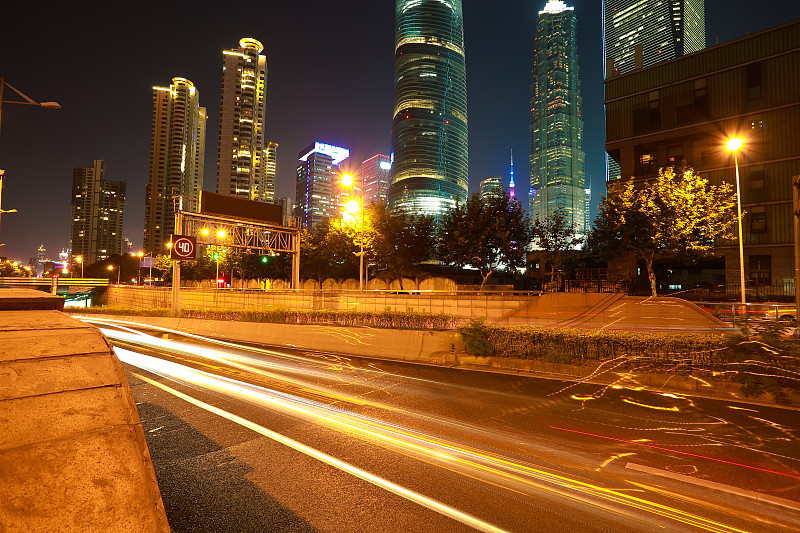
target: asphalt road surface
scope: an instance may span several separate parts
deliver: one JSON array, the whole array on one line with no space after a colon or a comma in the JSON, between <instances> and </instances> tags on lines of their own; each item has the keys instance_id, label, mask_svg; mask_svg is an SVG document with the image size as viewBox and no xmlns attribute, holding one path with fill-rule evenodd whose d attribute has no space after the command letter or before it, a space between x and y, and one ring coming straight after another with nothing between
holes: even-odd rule
<instances>
[{"instance_id":1,"label":"asphalt road surface","mask_svg":"<svg viewBox=\"0 0 800 533\"><path fill-rule=\"evenodd\" d=\"M606 386L513 374L440 367L226 342L166 330L93 319L109 338L125 367L138 406L171 527L176 532L316 531L333 532L390 532L513 531L517 532L666 531L800 531L800 411L642 390L631 375L621 373L618 385Z\"/></svg>"}]
</instances>

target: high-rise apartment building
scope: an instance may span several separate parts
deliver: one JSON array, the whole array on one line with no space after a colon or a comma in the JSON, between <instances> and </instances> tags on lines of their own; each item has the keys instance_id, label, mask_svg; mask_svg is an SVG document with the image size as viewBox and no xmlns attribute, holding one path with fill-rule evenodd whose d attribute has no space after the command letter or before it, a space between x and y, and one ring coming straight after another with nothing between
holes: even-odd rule
<instances>
[{"instance_id":1,"label":"high-rise apartment building","mask_svg":"<svg viewBox=\"0 0 800 533\"><path fill-rule=\"evenodd\" d=\"M395 25L395 79L392 139L393 159L388 197L390 208L413 214L423 213L438 216L450 210L459 198L466 199L468 186L468 142L466 76L462 6L461 0L397 0Z\"/></svg>"},{"instance_id":2,"label":"high-rise apartment building","mask_svg":"<svg viewBox=\"0 0 800 533\"><path fill-rule=\"evenodd\" d=\"M70 248L72 256L81 256L84 263L89 264L121 253L122 243L122 230L126 185L125 181L111 181L103 179L105 167L103 160L94 160L92 167L74 167L71 205Z\"/></svg>"},{"instance_id":3,"label":"high-rise apartment building","mask_svg":"<svg viewBox=\"0 0 800 533\"><path fill-rule=\"evenodd\" d=\"M369 158L361 163L361 173L364 189L364 199L365 207L376 202L385 206L387 202L390 178L391 164L390 157L382 154L378 154Z\"/></svg>"},{"instance_id":4,"label":"high-rise apartment building","mask_svg":"<svg viewBox=\"0 0 800 533\"><path fill-rule=\"evenodd\" d=\"M646 67L700 50L705 48L705 19L704 0L603 0L603 31L604 73L606 78L630 72L637 68ZM620 164L607 156L606 180L620 178Z\"/></svg>"},{"instance_id":5,"label":"high-rise apartment building","mask_svg":"<svg viewBox=\"0 0 800 533\"><path fill-rule=\"evenodd\" d=\"M486 201L491 198L496 197L500 197L504 192L503 181L501 176L495 176L484 179L480 182L479 193L481 200Z\"/></svg>"},{"instance_id":6,"label":"high-rise apartment building","mask_svg":"<svg viewBox=\"0 0 800 533\"><path fill-rule=\"evenodd\" d=\"M176 76L169 87L153 87L153 115L152 124L149 181L146 188L143 249L154 254L164 253L164 247L174 230L174 214L179 206L188 211L196 211L203 184L203 175L207 113L205 108L199 106L199 92L190 80Z\"/></svg>"},{"instance_id":7,"label":"high-rise apartment building","mask_svg":"<svg viewBox=\"0 0 800 533\"><path fill-rule=\"evenodd\" d=\"M530 177L529 208L531 219L537 218L544 219L561 209L578 234L585 234L585 193L582 106L576 45L576 19L573 8L558 0L549 0L543 11L539 12L533 57L530 136Z\"/></svg>"},{"instance_id":8,"label":"high-rise apartment building","mask_svg":"<svg viewBox=\"0 0 800 533\"><path fill-rule=\"evenodd\" d=\"M266 81L267 69L266 56L262 55L263 45L253 38L242 38L239 43L239 49L223 50L223 66L216 188L217 193L257 201L271 201L274 196L274 185L270 191L267 185L267 144L264 139L264 126L266 103Z\"/></svg>"},{"instance_id":9,"label":"high-rise apartment building","mask_svg":"<svg viewBox=\"0 0 800 533\"><path fill-rule=\"evenodd\" d=\"M300 163L297 168L296 195L296 215L300 220L302 225L309 228L320 222L341 217L342 193L339 164L350 156L348 149L319 142L315 142L299 154Z\"/></svg>"},{"instance_id":10,"label":"high-rise apartment building","mask_svg":"<svg viewBox=\"0 0 800 533\"><path fill-rule=\"evenodd\" d=\"M275 198L275 191L277 168L277 153L278 143L274 142L266 142L264 149L264 161L265 169L263 189L263 201L268 202L274 202Z\"/></svg>"}]
</instances>

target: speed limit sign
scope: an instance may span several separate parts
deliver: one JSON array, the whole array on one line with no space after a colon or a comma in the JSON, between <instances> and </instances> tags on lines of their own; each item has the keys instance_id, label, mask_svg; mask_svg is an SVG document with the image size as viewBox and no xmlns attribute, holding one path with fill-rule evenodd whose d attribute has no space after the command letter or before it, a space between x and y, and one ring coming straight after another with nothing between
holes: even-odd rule
<instances>
[{"instance_id":1,"label":"speed limit sign","mask_svg":"<svg viewBox=\"0 0 800 533\"><path fill-rule=\"evenodd\" d=\"M176 235L172 235L171 259L184 260L196 260L196 239L190 236Z\"/></svg>"}]
</instances>

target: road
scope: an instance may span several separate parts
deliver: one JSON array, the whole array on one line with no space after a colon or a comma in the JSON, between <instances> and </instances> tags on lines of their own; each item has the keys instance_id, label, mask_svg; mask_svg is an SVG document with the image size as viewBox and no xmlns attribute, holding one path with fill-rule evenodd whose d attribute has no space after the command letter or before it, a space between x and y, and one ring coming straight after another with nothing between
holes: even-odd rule
<instances>
[{"instance_id":1,"label":"road","mask_svg":"<svg viewBox=\"0 0 800 533\"><path fill-rule=\"evenodd\" d=\"M797 410L646 391L635 385L635 376L621 375L620 385L605 386L512 374L421 365L233 343L100 319L94 321L110 339L126 368L142 420L171 527L176 531L387 531L441 532L458 531L791 531L800 529L800 417Z\"/></svg>"}]
</instances>

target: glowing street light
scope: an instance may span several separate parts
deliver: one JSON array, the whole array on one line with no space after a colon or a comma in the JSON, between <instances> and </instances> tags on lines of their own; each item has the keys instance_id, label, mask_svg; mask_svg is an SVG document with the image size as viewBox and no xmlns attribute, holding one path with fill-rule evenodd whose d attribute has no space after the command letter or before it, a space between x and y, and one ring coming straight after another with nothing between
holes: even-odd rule
<instances>
[{"instance_id":1,"label":"glowing street light","mask_svg":"<svg viewBox=\"0 0 800 533\"><path fill-rule=\"evenodd\" d=\"M121 267L121 263L118 268L113 265L110 265L107 267L109 271L112 271L113 273L114 268L117 268L118 270L118 283L116 284L120 285Z\"/></svg>"},{"instance_id":2,"label":"glowing street light","mask_svg":"<svg viewBox=\"0 0 800 533\"><path fill-rule=\"evenodd\" d=\"M4 77L0 77L0 124L1 126L2 112L2 103L10 104L29 105L33 105L49 109L58 109L62 106L56 102L37 102L32 99L21 92L5 81ZM3 100L4 87L8 87L24 99L24 101L12 100Z\"/></svg>"},{"instance_id":3,"label":"glowing street light","mask_svg":"<svg viewBox=\"0 0 800 533\"><path fill-rule=\"evenodd\" d=\"M741 301L742 305L746 303L744 267L743 241L742 232L742 224L741 199L738 160L738 150L744 145L744 139L737 137L733 137L727 140L726 145L727 150L733 152L735 165L735 173L737 198L738 232L740 279Z\"/></svg>"},{"instance_id":4,"label":"glowing street light","mask_svg":"<svg viewBox=\"0 0 800 533\"><path fill-rule=\"evenodd\" d=\"M349 174L343 174L340 179L340 184L346 188L353 188L357 190L361 193L361 200L360 204L357 200L351 200L345 205L346 213L353 215L360 210L360 240L359 282L360 290L364 291L364 251L363 247L364 235L364 206L363 173L361 187L355 186L355 180L353 176Z\"/></svg>"},{"instance_id":5,"label":"glowing street light","mask_svg":"<svg viewBox=\"0 0 800 533\"><path fill-rule=\"evenodd\" d=\"M84 276L83 263L83 257L81 256L76 256L75 259L80 265L81 267L81 278L85 277Z\"/></svg>"}]
</instances>

